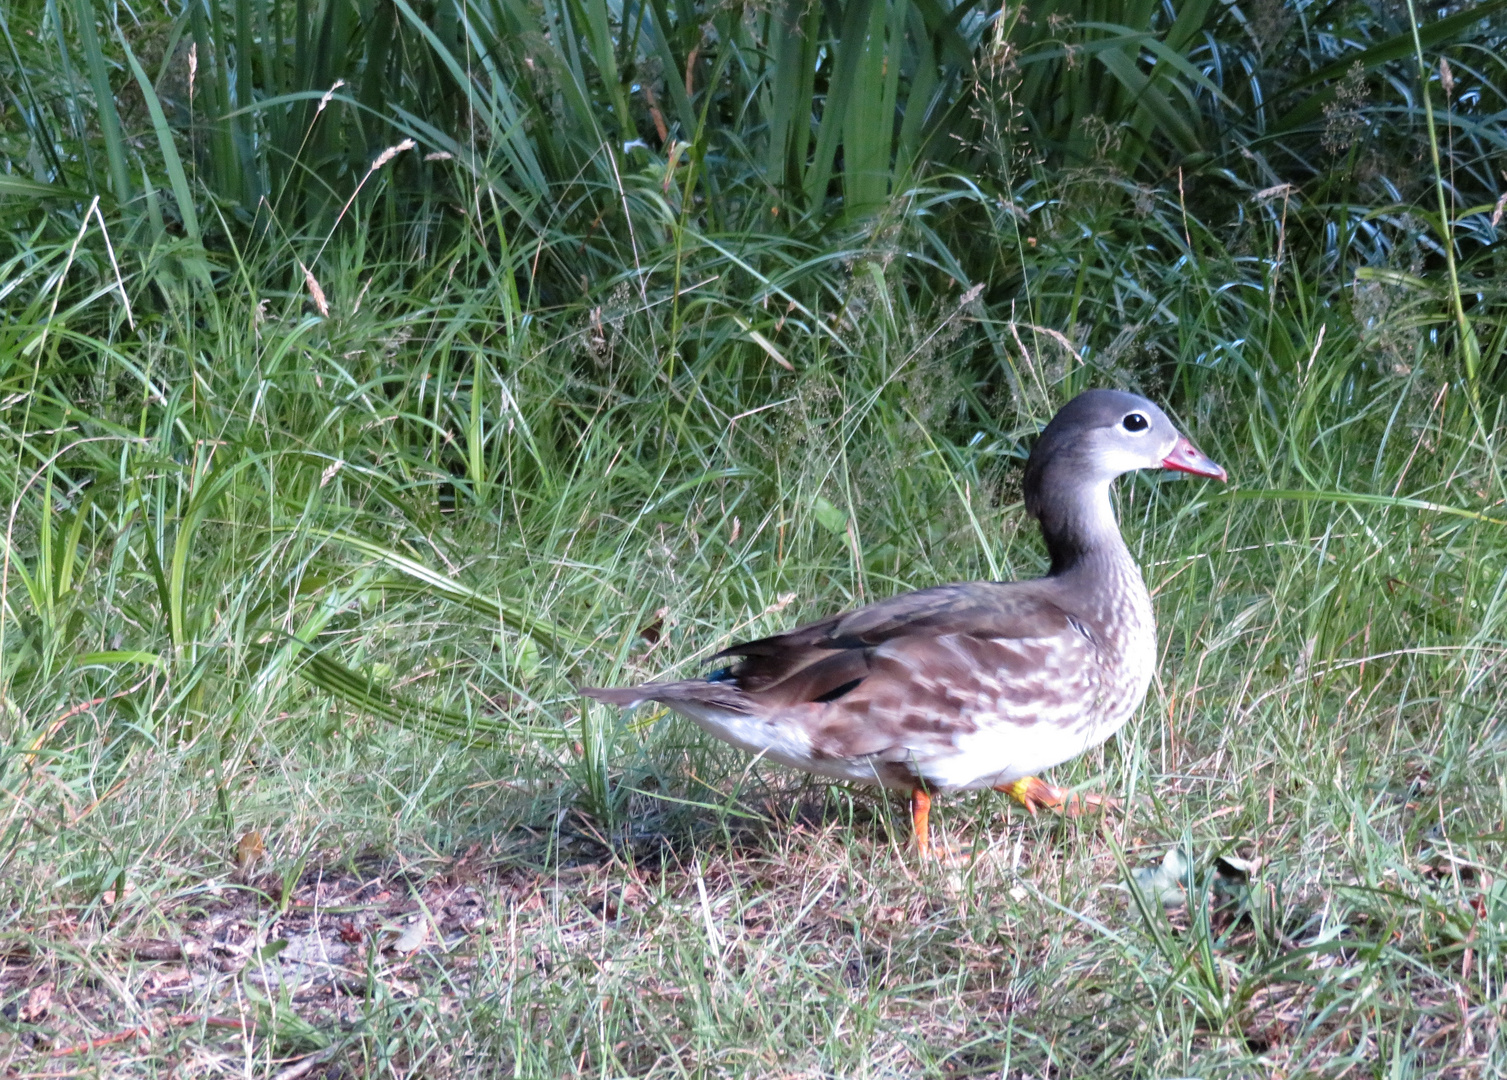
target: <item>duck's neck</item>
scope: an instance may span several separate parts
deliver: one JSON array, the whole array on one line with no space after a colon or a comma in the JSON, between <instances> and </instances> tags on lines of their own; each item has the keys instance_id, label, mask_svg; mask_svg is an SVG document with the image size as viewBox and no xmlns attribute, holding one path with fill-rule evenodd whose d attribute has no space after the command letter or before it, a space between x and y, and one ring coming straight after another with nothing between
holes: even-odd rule
<instances>
[{"instance_id":1,"label":"duck's neck","mask_svg":"<svg viewBox=\"0 0 1507 1080\"><path fill-rule=\"evenodd\" d=\"M1112 662L1116 676L1140 687L1125 701L1138 704L1156 661L1155 619L1150 596L1139 568L1122 538L1110 497L1110 481L1086 481L1080 476L1054 488L1043 484L1032 492L1038 496L1034 506L1051 559L1050 580L1055 583L1056 599L1074 615L1084 620L1098 635L1106 656Z\"/></svg>"},{"instance_id":2,"label":"duck's neck","mask_svg":"<svg viewBox=\"0 0 1507 1080\"><path fill-rule=\"evenodd\" d=\"M1100 579L1120 576L1128 570L1139 579L1139 572L1123 540L1110 497L1110 480L1061 486L1039 504L1038 517L1051 562L1050 577L1087 575Z\"/></svg>"}]
</instances>

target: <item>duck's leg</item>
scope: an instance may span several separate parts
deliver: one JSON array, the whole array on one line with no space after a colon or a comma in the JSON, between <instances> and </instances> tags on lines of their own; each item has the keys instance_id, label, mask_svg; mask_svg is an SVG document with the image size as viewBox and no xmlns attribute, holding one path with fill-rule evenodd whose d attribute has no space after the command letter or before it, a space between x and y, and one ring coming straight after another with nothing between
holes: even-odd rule
<instances>
[{"instance_id":1,"label":"duck's leg","mask_svg":"<svg viewBox=\"0 0 1507 1080\"><path fill-rule=\"evenodd\" d=\"M994 790L1004 792L1023 806L1034 816L1038 808L1054 809L1067 816L1078 816L1089 810L1103 810L1118 805L1117 800L1094 793L1079 795L1046 783L1033 775L1007 784L996 786Z\"/></svg>"},{"instance_id":2,"label":"duck's leg","mask_svg":"<svg viewBox=\"0 0 1507 1080\"><path fill-rule=\"evenodd\" d=\"M931 805L931 797L924 787L918 784L912 791L910 804L913 827L913 833L920 856L924 858L929 857L931 853L929 834L929 817Z\"/></svg>"}]
</instances>

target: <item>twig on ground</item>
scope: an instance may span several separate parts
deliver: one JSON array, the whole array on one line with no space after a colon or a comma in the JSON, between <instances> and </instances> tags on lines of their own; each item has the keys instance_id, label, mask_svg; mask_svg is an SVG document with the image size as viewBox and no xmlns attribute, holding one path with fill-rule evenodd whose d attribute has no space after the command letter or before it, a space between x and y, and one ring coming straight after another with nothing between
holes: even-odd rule
<instances>
[{"instance_id":1,"label":"twig on ground","mask_svg":"<svg viewBox=\"0 0 1507 1080\"><path fill-rule=\"evenodd\" d=\"M313 1053L294 1064L280 1071L274 1075L273 1080L296 1080L328 1061L333 1054L333 1048Z\"/></svg>"},{"instance_id":2,"label":"twig on ground","mask_svg":"<svg viewBox=\"0 0 1507 1080\"><path fill-rule=\"evenodd\" d=\"M81 1043L73 1044L52 1050L50 1056L59 1057L91 1050L137 1038L147 1038L157 1033L153 1026L149 1024L119 1031ZM254 1028L254 1024L235 1019L214 1016L204 1017L194 1014L178 1014L163 1021L163 1027L180 1027L203 1021L206 1026L245 1030Z\"/></svg>"}]
</instances>

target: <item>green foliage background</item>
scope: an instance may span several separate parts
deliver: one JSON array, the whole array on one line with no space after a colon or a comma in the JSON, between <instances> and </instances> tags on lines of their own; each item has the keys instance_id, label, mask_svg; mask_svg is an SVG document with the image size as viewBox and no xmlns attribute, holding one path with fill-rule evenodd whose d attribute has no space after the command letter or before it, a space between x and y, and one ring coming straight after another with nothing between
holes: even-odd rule
<instances>
[{"instance_id":1,"label":"green foliage background","mask_svg":"<svg viewBox=\"0 0 1507 1080\"><path fill-rule=\"evenodd\" d=\"M1147 715L1095 769L1124 792L1164 791L1196 760L1227 780L1240 814L1211 831L1158 801L1153 832L1212 845L1268 833L1275 897L1319 868L1369 888L1272 909L1273 940L1319 949L1339 922L1372 949L1377 1005L1345 981L1304 1005L1288 1061L1337 1072L1382 1044L1336 1039L1335 1010L1383 1030L1434 1031L1438 979L1483 1015L1500 1005L1504 956L1489 884L1419 878L1417 848L1446 838L1476 867L1500 866L1503 481L1505 3L1066 1L988 8L970 0L773 0L766 4L608 0L213 0L139 8L80 0L0 2L0 438L7 511L0 588L0 872L20 884L17 911L99 909L106 891L138 881L144 919L225 871L233 840L255 825L289 868L333 850L451 848L481 837L555 835L572 807L611 843L694 843L755 785L785 784L667 720L584 710L571 685L684 672L730 639L942 579L1034 575L1044 564L1015 502L1019 466L1040 423L1080 388L1116 384L1153 394L1232 474L1229 492L1141 477L1122 485L1122 515L1157 594L1168 651ZM1256 1069L1251 1017L1294 970L1280 947L1237 957L1240 981L1182 959L1153 926L1103 947L1126 986L1110 1032L1021 1045L1031 1065L1141 1075L1218 1057ZM1361 846L1328 846L1361 789L1439 805ZM612 1033L497 1051L520 1071L552 1075L583 1051L612 1072L627 1013ZM493 1003L454 1039L474 1043L536 1023ZM833 1074L878 1066L808 1038L794 1049ZM1424 1070L1443 1060L1399 1037L1395 1061ZM1069 1013L1089 990L1070 973L1058 990Z\"/></svg>"}]
</instances>

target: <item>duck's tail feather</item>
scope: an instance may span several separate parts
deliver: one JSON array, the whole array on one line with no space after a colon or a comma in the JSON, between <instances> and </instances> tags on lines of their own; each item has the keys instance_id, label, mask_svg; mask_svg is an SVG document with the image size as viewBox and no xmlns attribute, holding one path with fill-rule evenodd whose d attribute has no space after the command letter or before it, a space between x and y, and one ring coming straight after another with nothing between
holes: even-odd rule
<instances>
[{"instance_id":1,"label":"duck's tail feather","mask_svg":"<svg viewBox=\"0 0 1507 1080\"><path fill-rule=\"evenodd\" d=\"M635 706L648 698L642 687L609 688L603 687L577 687L577 691L583 695L605 703L628 707Z\"/></svg>"},{"instance_id":2,"label":"duck's tail feather","mask_svg":"<svg viewBox=\"0 0 1507 1080\"><path fill-rule=\"evenodd\" d=\"M746 695L731 681L697 679L664 683L649 683L634 687L607 688L593 687L579 687L578 692L599 701L624 707L633 707L645 701L658 701L673 708L680 704L690 704L714 707L739 712L747 712L750 704Z\"/></svg>"}]
</instances>

